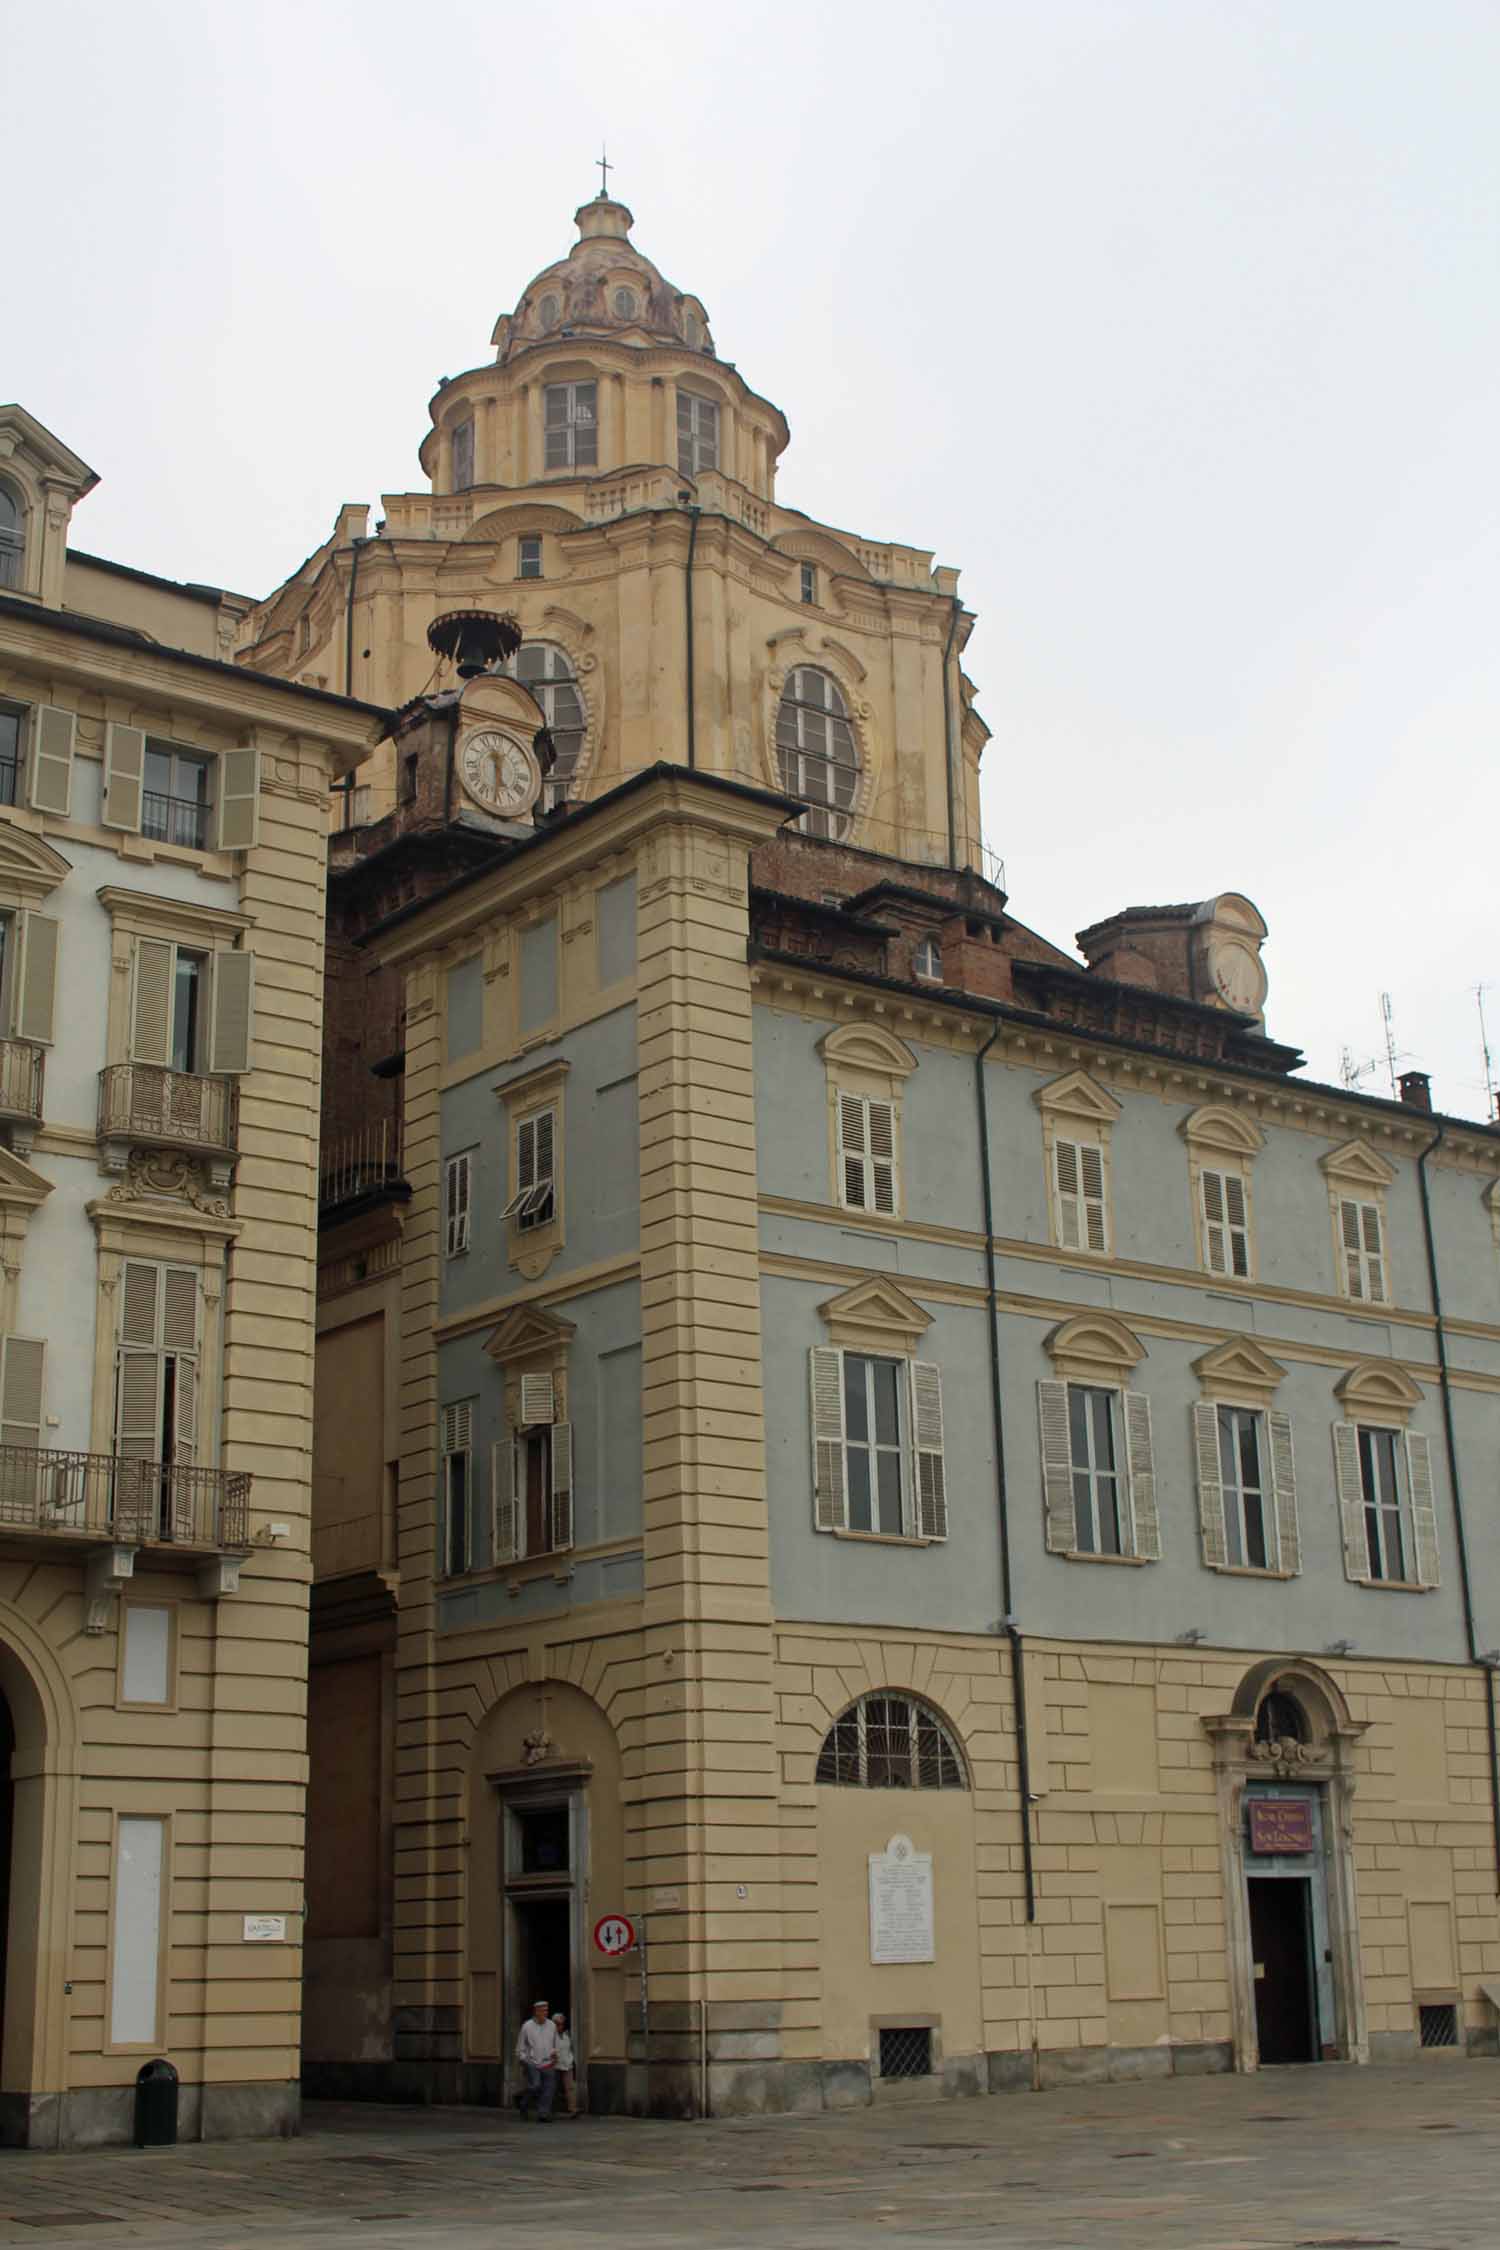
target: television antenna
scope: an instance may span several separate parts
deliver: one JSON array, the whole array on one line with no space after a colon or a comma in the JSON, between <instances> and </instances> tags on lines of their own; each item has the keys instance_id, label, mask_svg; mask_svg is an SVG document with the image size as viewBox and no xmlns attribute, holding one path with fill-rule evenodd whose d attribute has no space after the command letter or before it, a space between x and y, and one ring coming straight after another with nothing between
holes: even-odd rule
<instances>
[{"instance_id":1,"label":"television antenna","mask_svg":"<svg viewBox=\"0 0 1500 2250\"><path fill-rule=\"evenodd\" d=\"M1486 1096L1486 1118L1492 1121L1497 1117L1497 1109L1492 1054L1488 1040L1484 1001L1484 995L1488 988L1482 981L1474 987L1480 1029L1481 1053Z\"/></svg>"},{"instance_id":2,"label":"television antenna","mask_svg":"<svg viewBox=\"0 0 1500 2250\"><path fill-rule=\"evenodd\" d=\"M1383 1053L1358 1062L1353 1050L1345 1044L1341 1049L1340 1072L1341 1083L1350 1091L1360 1091L1364 1081L1384 1069L1387 1074L1392 1098L1399 1099L1398 1064L1410 1057L1396 1046L1391 995L1385 991L1379 996L1383 1033Z\"/></svg>"}]
</instances>

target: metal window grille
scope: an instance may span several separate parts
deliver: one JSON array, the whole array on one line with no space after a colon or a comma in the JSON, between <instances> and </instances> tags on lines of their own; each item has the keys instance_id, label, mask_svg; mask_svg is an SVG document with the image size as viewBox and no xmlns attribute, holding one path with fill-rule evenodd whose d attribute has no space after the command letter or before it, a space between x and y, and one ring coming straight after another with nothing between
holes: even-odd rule
<instances>
[{"instance_id":1,"label":"metal window grille","mask_svg":"<svg viewBox=\"0 0 1500 2250\"><path fill-rule=\"evenodd\" d=\"M1419 2005L1419 2042L1422 2049L1452 2048L1458 2046L1457 2006L1453 2003Z\"/></svg>"},{"instance_id":2,"label":"metal window grille","mask_svg":"<svg viewBox=\"0 0 1500 2250\"><path fill-rule=\"evenodd\" d=\"M928 2027L886 2028L879 2031L879 2074L882 2079L908 2079L928 2076L932 2074L931 2031Z\"/></svg>"},{"instance_id":3,"label":"metal window grille","mask_svg":"<svg viewBox=\"0 0 1500 2250\"><path fill-rule=\"evenodd\" d=\"M837 1719L823 1742L815 1773L817 1782L852 1787L963 1788L969 1786L961 1755L943 1723L932 1709L912 1696L875 1694L863 1698Z\"/></svg>"}]
</instances>

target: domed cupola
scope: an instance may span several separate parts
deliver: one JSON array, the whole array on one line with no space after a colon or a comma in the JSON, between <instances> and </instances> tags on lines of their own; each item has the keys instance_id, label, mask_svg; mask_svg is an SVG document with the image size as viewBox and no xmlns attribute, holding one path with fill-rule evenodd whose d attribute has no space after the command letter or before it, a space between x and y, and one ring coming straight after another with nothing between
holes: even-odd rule
<instances>
[{"instance_id":1,"label":"domed cupola","mask_svg":"<svg viewBox=\"0 0 1500 2250\"><path fill-rule=\"evenodd\" d=\"M535 276L512 314L500 316L493 333L497 361L503 365L526 350L561 336L598 336L648 345L664 343L714 356L714 346L702 302L677 290L629 241L634 215L621 203L601 193L574 214L580 237L565 258Z\"/></svg>"}]
</instances>

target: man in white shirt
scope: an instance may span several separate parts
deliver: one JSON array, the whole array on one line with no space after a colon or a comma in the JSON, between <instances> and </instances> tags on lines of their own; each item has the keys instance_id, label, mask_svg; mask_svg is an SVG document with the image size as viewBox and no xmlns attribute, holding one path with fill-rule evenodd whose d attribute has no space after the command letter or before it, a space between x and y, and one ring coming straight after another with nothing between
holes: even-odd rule
<instances>
[{"instance_id":1,"label":"man in white shirt","mask_svg":"<svg viewBox=\"0 0 1500 2250\"><path fill-rule=\"evenodd\" d=\"M534 2114L538 2122L551 2122L557 2070L558 2037L546 1999L534 2002L531 2017L523 2023L517 2042L516 2055L525 2076L525 2089L520 2104L523 2114Z\"/></svg>"}]
</instances>

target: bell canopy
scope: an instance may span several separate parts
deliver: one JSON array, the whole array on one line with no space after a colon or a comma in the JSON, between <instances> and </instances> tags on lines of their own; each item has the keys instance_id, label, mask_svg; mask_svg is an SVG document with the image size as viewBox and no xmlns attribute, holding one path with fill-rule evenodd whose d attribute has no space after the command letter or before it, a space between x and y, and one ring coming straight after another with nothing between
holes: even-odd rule
<instances>
[{"instance_id":1,"label":"bell canopy","mask_svg":"<svg viewBox=\"0 0 1500 2250\"><path fill-rule=\"evenodd\" d=\"M528 285L513 313L500 316L493 333L497 361L502 365L529 348L560 336L607 336L644 345L668 344L713 355L714 347L702 302L677 290L629 240L634 214L622 203L603 193L582 205L574 215L580 236L565 258L543 270Z\"/></svg>"}]
</instances>

